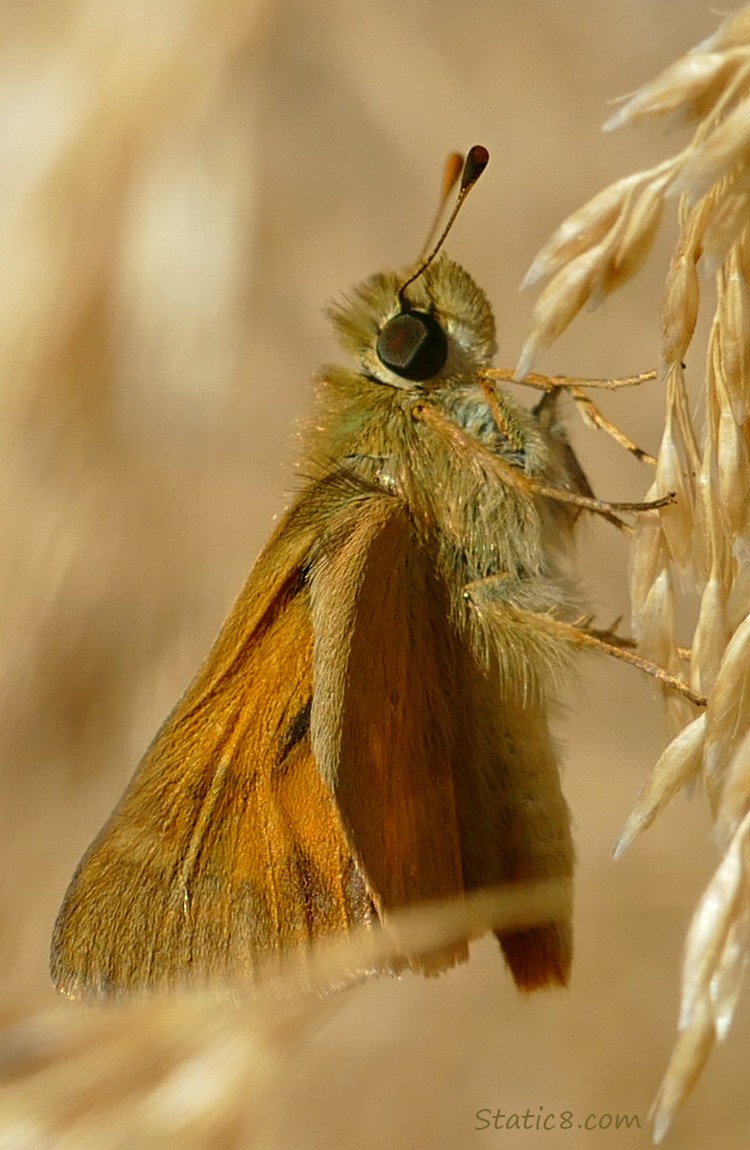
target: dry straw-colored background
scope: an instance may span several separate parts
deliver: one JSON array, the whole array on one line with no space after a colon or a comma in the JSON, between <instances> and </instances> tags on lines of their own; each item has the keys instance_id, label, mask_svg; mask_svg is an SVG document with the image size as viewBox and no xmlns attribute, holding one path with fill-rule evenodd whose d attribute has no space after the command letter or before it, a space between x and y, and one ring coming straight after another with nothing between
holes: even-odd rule
<instances>
[{"instance_id":1,"label":"dry straw-colored background","mask_svg":"<svg viewBox=\"0 0 750 1150\"><path fill-rule=\"evenodd\" d=\"M2 644L0 651L0 967L3 1005L13 1012L55 1004L46 973L48 934L71 870L118 794L150 737L200 661L293 484L294 423L309 403L307 381L319 363L337 355L320 310L329 298L374 270L410 261L423 242L445 152L481 141L493 156L448 245L494 301L504 365L516 361L532 300L516 290L532 256L560 219L617 176L654 163L668 148L654 129L602 136L608 99L635 88L717 26L704 0L438 0L284 0L114 4L107 0L71 0L59 5L8 5L0 16L0 472ZM253 1146L284 1147L642 1146L647 1144L647 1113L674 1039L681 947L692 909L716 863L705 806L678 801L617 865L609 854L642 777L664 744L655 686L611 661L588 659L559 726L578 849L577 956L570 990L519 999L491 943L476 945L471 965L435 981L383 981L360 986L287 1044L282 1071L257 1115ZM658 344L658 304L670 248L665 234L637 279L594 315L583 315L539 367L584 376L627 374L654 366ZM746 1078L750 1017L746 1002L669 1137L674 1148L744 1147L750 1120ZM583 530L579 568L602 626L626 610L626 545L606 524L592 523ZM571 415L574 442L597 493L612 499L639 498L651 475ZM476 1110L524 1112L639 1115L641 1129L557 1133L476 1131ZM648 386L604 400L605 410L648 450L657 448L662 399Z\"/></svg>"}]
</instances>

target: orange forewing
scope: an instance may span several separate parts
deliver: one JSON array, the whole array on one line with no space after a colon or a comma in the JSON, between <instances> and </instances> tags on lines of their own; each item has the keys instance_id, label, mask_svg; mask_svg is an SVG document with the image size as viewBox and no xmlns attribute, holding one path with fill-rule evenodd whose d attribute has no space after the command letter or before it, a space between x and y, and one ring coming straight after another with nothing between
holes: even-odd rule
<instances>
[{"instance_id":1,"label":"orange forewing","mask_svg":"<svg viewBox=\"0 0 750 1150\"><path fill-rule=\"evenodd\" d=\"M201 672L159 732L114 813L84 857L71 884L57 922L52 945L52 974L58 986L69 994L103 994L251 970L274 950L371 921L374 912L359 870L352 859L334 803L312 756L309 728L312 693L312 632L305 565L315 538L313 498L335 503L336 495L321 485L286 517L261 556Z\"/></svg>"}]
</instances>

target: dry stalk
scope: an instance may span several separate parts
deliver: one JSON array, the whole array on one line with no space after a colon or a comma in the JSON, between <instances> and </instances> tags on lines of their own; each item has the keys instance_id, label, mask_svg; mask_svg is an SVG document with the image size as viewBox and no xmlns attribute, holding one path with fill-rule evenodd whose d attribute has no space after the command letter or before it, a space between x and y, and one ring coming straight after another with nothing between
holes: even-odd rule
<instances>
[{"instance_id":1,"label":"dry stalk","mask_svg":"<svg viewBox=\"0 0 750 1150\"><path fill-rule=\"evenodd\" d=\"M570 912L573 891L568 881L489 888L459 901L423 905L393 917L388 931L364 931L308 950L292 951L255 986L236 984L138 998L97 1009L71 1011L69 1007L30 1015L0 1035L0 1145L18 1150L54 1147L63 1150L119 1150L126 1146L151 1150L238 1150L253 1145L265 1091L278 1080L294 1049L313 1050L312 1036L345 999L332 993L397 960L404 953L428 953L490 929L553 921Z\"/></svg>"}]
</instances>

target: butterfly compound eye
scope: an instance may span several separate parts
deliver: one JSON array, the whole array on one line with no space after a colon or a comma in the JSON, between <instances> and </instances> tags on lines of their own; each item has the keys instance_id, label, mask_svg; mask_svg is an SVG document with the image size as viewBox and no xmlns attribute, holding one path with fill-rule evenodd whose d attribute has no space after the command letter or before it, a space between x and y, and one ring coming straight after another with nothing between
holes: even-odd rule
<instances>
[{"instance_id":1,"label":"butterfly compound eye","mask_svg":"<svg viewBox=\"0 0 750 1150\"><path fill-rule=\"evenodd\" d=\"M411 311L402 313L388 320L379 333L376 348L379 359L387 367L402 378L412 381L424 381L436 375L445 364L448 356L448 342L445 333L435 318L427 313Z\"/></svg>"}]
</instances>

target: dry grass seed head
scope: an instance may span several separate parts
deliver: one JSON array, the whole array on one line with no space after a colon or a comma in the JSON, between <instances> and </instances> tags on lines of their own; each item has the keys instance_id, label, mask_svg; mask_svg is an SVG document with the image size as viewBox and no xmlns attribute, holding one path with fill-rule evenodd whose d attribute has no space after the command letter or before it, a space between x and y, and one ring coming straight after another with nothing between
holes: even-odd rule
<instances>
[{"instance_id":1,"label":"dry grass seed head","mask_svg":"<svg viewBox=\"0 0 750 1150\"><path fill-rule=\"evenodd\" d=\"M698 717L685 700L666 701L674 737L644 784L616 847L619 854L685 784L702 775L714 822L715 839L723 857L696 910L686 943L678 1039L652 1114L656 1139L663 1137L676 1110L692 1086L715 1040L727 1034L747 953L750 912L750 691L750 577L748 369L750 356L748 273L750 269L750 7L727 18L712 36L635 93L608 121L608 129L659 118L670 126L693 125L688 145L654 168L629 176L602 192L560 226L532 267L531 279L553 275L535 309L518 368L525 372L587 302L595 304L636 270L650 246L667 199L679 195L679 237L666 280L661 319L660 376L666 391L665 425L651 497L675 490L678 504L641 518L632 541L631 592L635 634L643 652L671 667L679 649L674 623L680 601L687 598L697 613L691 656L691 684L711 694L706 714ZM696 431L685 385L683 361L694 336L701 299L699 271L716 277L716 305L706 353L705 422L701 435Z\"/></svg>"}]
</instances>

